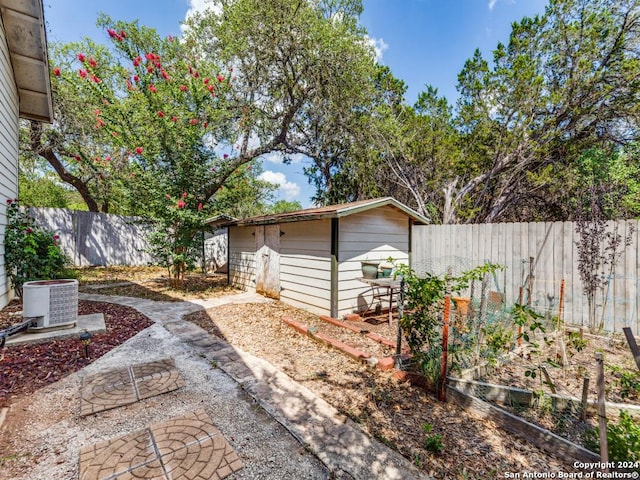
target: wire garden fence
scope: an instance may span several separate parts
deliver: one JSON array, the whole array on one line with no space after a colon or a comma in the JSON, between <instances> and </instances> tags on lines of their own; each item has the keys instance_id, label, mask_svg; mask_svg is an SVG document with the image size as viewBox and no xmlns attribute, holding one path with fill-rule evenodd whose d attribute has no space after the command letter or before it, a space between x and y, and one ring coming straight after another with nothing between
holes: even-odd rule
<instances>
[{"instance_id":1,"label":"wire garden fence","mask_svg":"<svg viewBox=\"0 0 640 480\"><path fill-rule=\"evenodd\" d=\"M510 427L514 422L523 421L551 432L574 444L567 455L583 455L585 459L594 454L582 448L598 423L596 408L598 394L595 351L605 352L607 382L606 393L622 405L608 405L606 415L610 421L618 421L620 409L631 413L636 422L640 422L640 374L633 363L633 356L620 334L591 335L583 328L565 323L565 302L575 286L565 280L537 279L534 258L520 258L470 283L466 290L453 294L453 310L450 317L448 386L496 407L506 415L503 419ZM417 275L459 276L477 266L472 259L458 256L445 256L415 261L412 268ZM600 311L605 325L613 322L612 315L623 301L631 303L629 310L633 310L636 299L617 298L612 279L602 293ZM524 304L533 314L524 325L514 321ZM630 281L637 288L637 278L615 278ZM541 432L541 439L548 438Z\"/></svg>"}]
</instances>

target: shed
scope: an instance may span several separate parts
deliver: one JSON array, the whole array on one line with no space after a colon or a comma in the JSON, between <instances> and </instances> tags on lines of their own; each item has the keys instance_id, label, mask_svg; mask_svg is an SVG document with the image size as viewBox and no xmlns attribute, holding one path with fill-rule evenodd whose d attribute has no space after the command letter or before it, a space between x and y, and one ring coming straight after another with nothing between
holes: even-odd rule
<instances>
[{"instance_id":1,"label":"shed","mask_svg":"<svg viewBox=\"0 0 640 480\"><path fill-rule=\"evenodd\" d=\"M19 118L48 122L52 122L53 110L42 0L0 0L0 250L4 245L4 229L6 225L6 206L5 199L18 197L18 185ZM8 303L11 291L4 264L4 256L0 256L0 308Z\"/></svg>"},{"instance_id":2,"label":"shed","mask_svg":"<svg viewBox=\"0 0 640 480\"><path fill-rule=\"evenodd\" d=\"M370 286L357 279L362 276L361 260L384 260L392 256L397 263L411 264L411 233L413 224L427 224L427 219L391 197L377 199L308 209L286 213L253 217L228 223L228 275L230 284L246 290L251 290L317 314L329 314L336 317L370 308L373 300Z\"/></svg>"},{"instance_id":3,"label":"shed","mask_svg":"<svg viewBox=\"0 0 640 480\"><path fill-rule=\"evenodd\" d=\"M203 241L203 270L220 273L227 273L228 247L228 236L227 227L220 226L238 219L224 214L219 214L206 220L205 224L208 228L203 232L204 236Z\"/></svg>"}]
</instances>

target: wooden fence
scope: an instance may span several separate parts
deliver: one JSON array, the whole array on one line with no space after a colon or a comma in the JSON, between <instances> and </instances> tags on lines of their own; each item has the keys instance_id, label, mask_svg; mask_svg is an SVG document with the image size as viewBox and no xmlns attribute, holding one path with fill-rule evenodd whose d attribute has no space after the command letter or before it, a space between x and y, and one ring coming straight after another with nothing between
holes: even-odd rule
<instances>
[{"instance_id":1,"label":"wooden fence","mask_svg":"<svg viewBox=\"0 0 640 480\"><path fill-rule=\"evenodd\" d=\"M552 316L558 315L561 284L564 279L563 319L569 324L588 325L587 301L578 269L578 259L576 243L579 238L573 222L554 222L550 223L512 223L416 226L413 230L412 243L412 264L417 271L444 274L450 267L456 274L489 261L506 267L492 276L490 290L501 292L508 306L518 301L520 287L526 287L531 266L532 280L531 296L533 308ZM639 221L628 221L608 222L608 228L611 232L617 227L619 233L624 239L629 228L633 228L631 244L626 247L612 274L603 273L606 285L597 295L597 315L599 320L603 321L605 330L620 332L627 325L637 336L640 332L640 307L638 303L639 289L640 258L638 254L639 238Z\"/></svg>"},{"instance_id":2,"label":"wooden fence","mask_svg":"<svg viewBox=\"0 0 640 480\"><path fill-rule=\"evenodd\" d=\"M109 214L53 208L39 208L31 207L28 211L38 224L60 235L60 243L64 250L72 259L75 266L91 266L124 265L137 266L150 264L154 259L147 252L148 247L147 234L149 230L148 225L143 219Z\"/></svg>"},{"instance_id":3,"label":"wooden fence","mask_svg":"<svg viewBox=\"0 0 640 480\"><path fill-rule=\"evenodd\" d=\"M141 218L74 210L53 208L38 208L32 207L27 210L38 224L59 235L61 245L67 254L72 258L74 265L79 267L116 265L143 266L153 263L153 258L148 252L149 246L147 235L150 231L149 220ZM206 260L205 267L207 272L226 272L227 242L226 228L214 231L214 233L205 233L203 253Z\"/></svg>"}]
</instances>

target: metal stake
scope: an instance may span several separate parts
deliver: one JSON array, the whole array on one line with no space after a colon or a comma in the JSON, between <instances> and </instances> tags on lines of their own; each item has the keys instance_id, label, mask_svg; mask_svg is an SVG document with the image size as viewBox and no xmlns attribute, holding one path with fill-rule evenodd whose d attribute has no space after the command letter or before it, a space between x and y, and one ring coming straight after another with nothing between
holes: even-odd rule
<instances>
[{"instance_id":1,"label":"metal stake","mask_svg":"<svg viewBox=\"0 0 640 480\"><path fill-rule=\"evenodd\" d=\"M397 305L398 311L397 334L395 366L396 369L401 370L402 368L402 350L401 346L402 340L402 330L401 323L403 318L404 308L404 298L405 282L404 278L401 279L399 296Z\"/></svg>"}]
</instances>

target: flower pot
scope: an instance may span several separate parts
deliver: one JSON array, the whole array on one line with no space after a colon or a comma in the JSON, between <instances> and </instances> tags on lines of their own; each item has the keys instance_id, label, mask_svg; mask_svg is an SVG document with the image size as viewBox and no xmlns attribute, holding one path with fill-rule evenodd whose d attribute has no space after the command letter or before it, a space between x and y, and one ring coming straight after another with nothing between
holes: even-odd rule
<instances>
[{"instance_id":1,"label":"flower pot","mask_svg":"<svg viewBox=\"0 0 640 480\"><path fill-rule=\"evenodd\" d=\"M391 267L381 267L380 277L385 278L389 278L391 275L393 268Z\"/></svg>"},{"instance_id":2,"label":"flower pot","mask_svg":"<svg viewBox=\"0 0 640 480\"><path fill-rule=\"evenodd\" d=\"M471 299L467 297L451 297L455 305L456 310L460 316L467 316L469 311L469 307Z\"/></svg>"},{"instance_id":3,"label":"flower pot","mask_svg":"<svg viewBox=\"0 0 640 480\"><path fill-rule=\"evenodd\" d=\"M375 262L363 261L361 264L363 278L368 279L373 279L377 278L377 275L379 262Z\"/></svg>"}]
</instances>

